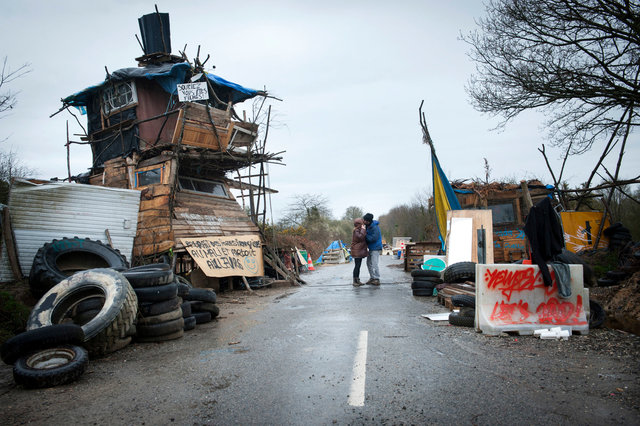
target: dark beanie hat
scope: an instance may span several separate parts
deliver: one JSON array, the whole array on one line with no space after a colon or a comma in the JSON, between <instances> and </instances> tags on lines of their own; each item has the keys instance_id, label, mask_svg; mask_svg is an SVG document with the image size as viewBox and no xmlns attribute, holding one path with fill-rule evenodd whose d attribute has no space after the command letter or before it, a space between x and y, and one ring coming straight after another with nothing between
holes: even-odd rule
<instances>
[{"instance_id":1,"label":"dark beanie hat","mask_svg":"<svg viewBox=\"0 0 640 426\"><path fill-rule=\"evenodd\" d=\"M374 217L373 214L369 213L368 213L363 216L363 220L368 222L372 222Z\"/></svg>"}]
</instances>

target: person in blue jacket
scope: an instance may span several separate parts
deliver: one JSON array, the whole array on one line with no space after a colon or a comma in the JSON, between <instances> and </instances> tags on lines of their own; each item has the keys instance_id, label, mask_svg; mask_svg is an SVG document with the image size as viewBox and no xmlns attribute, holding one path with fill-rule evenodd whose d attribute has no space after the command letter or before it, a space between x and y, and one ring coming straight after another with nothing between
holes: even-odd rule
<instances>
[{"instance_id":1,"label":"person in blue jacket","mask_svg":"<svg viewBox=\"0 0 640 426\"><path fill-rule=\"evenodd\" d=\"M373 214L367 213L362 217L366 226L366 240L369 252L367 259L367 267L369 272L370 278L367 282L367 284L376 285L376 286L380 285L379 260L382 250L382 239L378 221L373 219Z\"/></svg>"}]
</instances>

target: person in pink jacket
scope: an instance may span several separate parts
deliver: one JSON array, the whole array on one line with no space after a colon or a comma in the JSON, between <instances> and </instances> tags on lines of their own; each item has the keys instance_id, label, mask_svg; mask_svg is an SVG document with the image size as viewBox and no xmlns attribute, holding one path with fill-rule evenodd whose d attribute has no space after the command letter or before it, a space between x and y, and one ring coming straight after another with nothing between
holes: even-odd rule
<instances>
[{"instance_id":1,"label":"person in pink jacket","mask_svg":"<svg viewBox=\"0 0 640 426\"><path fill-rule=\"evenodd\" d=\"M359 278L360 269L362 262L362 260L368 256L368 250L366 240L366 230L363 219L357 217L354 221L354 227L352 236L351 251L351 256L354 260L353 281L353 286L358 287L363 285Z\"/></svg>"}]
</instances>

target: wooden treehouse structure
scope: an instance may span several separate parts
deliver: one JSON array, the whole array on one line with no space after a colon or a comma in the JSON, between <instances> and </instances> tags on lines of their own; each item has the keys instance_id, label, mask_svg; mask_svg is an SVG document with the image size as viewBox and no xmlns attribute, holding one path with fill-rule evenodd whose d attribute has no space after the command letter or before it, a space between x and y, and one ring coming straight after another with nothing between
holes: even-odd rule
<instances>
[{"instance_id":1,"label":"wooden treehouse structure","mask_svg":"<svg viewBox=\"0 0 640 426\"><path fill-rule=\"evenodd\" d=\"M134 242L132 264L146 263L170 252L177 258L176 272L188 272L194 265L180 239L207 236L261 235L259 224L265 221L267 193L278 192L266 187L266 163L280 163L281 156L265 151L266 135L259 139L259 125L236 113L235 108L239 103L258 97L267 98L267 92L247 88L206 71L204 65L209 59L202 61L197 57L191 62L183 51L179 57L171 54L168 14L155 12L139 19L144 55L136 59L138 67L108 71L104 81L65 98L61 110L77 106L87 117L87 128L81 142L67 141L67 150L74 143L91 145L92 163L87 173L68 179L88 184L140 190L141 199L137 231ZM265 250L265 261L281 269L285 269L271 250ZM232 188L240 191L243 209L231 192Z\"/></svg>"}]
</instances>

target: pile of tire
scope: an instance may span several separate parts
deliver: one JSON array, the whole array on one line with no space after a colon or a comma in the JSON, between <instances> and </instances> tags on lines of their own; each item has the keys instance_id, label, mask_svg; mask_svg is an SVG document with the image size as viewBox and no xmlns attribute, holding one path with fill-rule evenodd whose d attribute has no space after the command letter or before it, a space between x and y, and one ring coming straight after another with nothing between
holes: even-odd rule
<instances>
[{"instance_id":1,"label":"pile of tire","mask_svg":"<svg viewBox=\"0 0 640 426\"><path fill-rule=\"evenodd\" d=\"M191 313L190 317L185 317L185 330L187 330L186 325L189 322L189 330L195 328L195 324L202 324L210 322L218 316L220 311L217 302L217 295L213 289L205 288L194 288L186 278L179 276L177 277L179 294L184 301L183 306L183 310L187 310Z\"/></svg>"},{"instance_id":2,"label":"pile of tire","mask_svg":"<svg viewBox=\"0 0 640 426\"><path fill-rule=\"evenodd\" d=\"M162 263L139 266L122 272L133 288L138 300L138 314L136 327L135 340L142 343L151 342L159 342L177 339L183 337L185 325L185 321L183 317L182 300L178 295L178 284L174 278L174 274L169 264Z\"/></svg>"},{"instance_id":3,"label":"pile of tire","mask_svg":"<svg viewBox=\"0 0 640 426\"><path fill-rule=\"evenodd\" d=\"M462 295L453 295L451 298L452 305L460 308L459 312L452 312L449 316L448 320L450 324L458 326L470 327L474 327L475 315L475 296L460 294Z\"/></svg>"},{"instance_id":4,"label":"pile of tire","mask_svg":"<svg viewBox=\"0 0 640 426\"><path fill-rule=\"evenodd\" d=\"M125 277L120 273L112 269L98 268L78 272L55 285L41 297L32 310L27 322L27 330L34 330L58 324L71 323L81 327L84 334L83 345L91 356L101 356L118 350L131 342L131 337L135 332L135 324L138 303L136 294Z\"/></svg>"},{"instance_id":5,"label":"pile of tire","mask_svg":"<svg viewBox=\"0 0 640 426\"><path fill-rule=\"evenodd\" d=\"M83 347L85 337L82 327L74 324L56 324L23 332L7 340L0 349L0 356L5 363L13 366L13 375L15 383L26 388L43 388L56 386L72 382L80 378L86 369L89 361L88 351Z\"/></svg>"},{"instance_id":6,"label":"pile of tire","mask_svg":"<svg viewBox=\"0 0 640 426\"><path fill-rule=\"evenodd\" d=\"M123 270L129 267L125 257L119 251L100 242L85 238L76 237L71 238L55 239L49 243L44 244L37 252L33 261L29 276L29 284L31 292L34 297L39 298L61 281L79 271L100 268L110 268L118 270Z\"/></svg>"},{"instance_id":7,"label":"pile of tire","mask_svg":"<svg viewBox=\"0 0 640 426\"><path fill-rule=\"evenodd\" d=\"M620 222L617 222L607 228L603 232L604 236L609 237L609 249L614 250L623 248L632 240L632 236L628 228L624 227Z\"/></svg>"},{"instance_id":8,"label":"pile of tire","mask_svg":"<svg viewBox=\"0 0 640 426\"><path fill-rule=\"evenodd\" d=\"M410 272L413 279L411 286L412 292L414 296L433 296L436 285L440 284L444 281L440 277L440 272L438 271L417 269Z\"/></svg>"}]
</instances>

